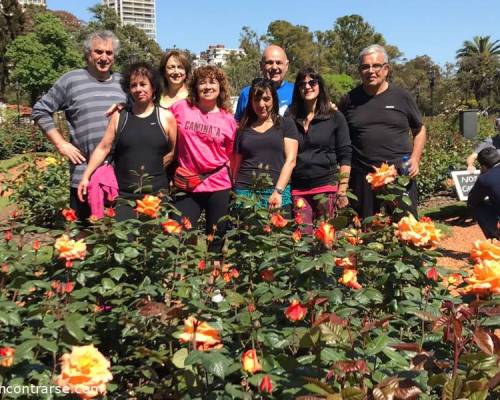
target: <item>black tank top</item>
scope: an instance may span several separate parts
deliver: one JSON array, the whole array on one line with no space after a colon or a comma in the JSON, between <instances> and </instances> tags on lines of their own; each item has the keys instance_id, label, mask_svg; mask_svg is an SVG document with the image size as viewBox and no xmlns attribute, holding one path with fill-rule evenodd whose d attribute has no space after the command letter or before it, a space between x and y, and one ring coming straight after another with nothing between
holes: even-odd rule
<instances>
[{"instance_id":1,"label":"black tank top","mask_svg":"<svg viewBox=\"0 0 500 400\"><path fill-rule=\"evenodd\" d=\"M131 195L141 186L141 194L155 192L168 188L168 181L166 172L163 166L163 158L170 148L169 143L158 117L158 111L156 106L152 113L144 118L138 117L129 111L124 129L119 134L114 153L114 166L120 193L122 195ZM147 173L149 178L140 177Z\"/></svg>"}]
</instances>

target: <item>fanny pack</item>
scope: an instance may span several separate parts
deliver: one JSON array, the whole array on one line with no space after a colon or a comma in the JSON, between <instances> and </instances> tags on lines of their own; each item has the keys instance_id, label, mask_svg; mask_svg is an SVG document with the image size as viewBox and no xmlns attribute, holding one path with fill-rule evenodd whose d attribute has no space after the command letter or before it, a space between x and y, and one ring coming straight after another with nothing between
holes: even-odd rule
<instances>
[{"instance_id":1,"label":"fanny pack","mask_svg":"<svg viewBox=\"0 0 500 400\"><path fill-rule=\"evenodd\" d=\"M225 163L208 173L203 174L199 174L192 171L187 168L180 166L177 167L174 174L174 184L178 189L189 192L193 191L193 190L207 178L220 170L225 167L229 169Z\"/></svg>"}]
</instances>

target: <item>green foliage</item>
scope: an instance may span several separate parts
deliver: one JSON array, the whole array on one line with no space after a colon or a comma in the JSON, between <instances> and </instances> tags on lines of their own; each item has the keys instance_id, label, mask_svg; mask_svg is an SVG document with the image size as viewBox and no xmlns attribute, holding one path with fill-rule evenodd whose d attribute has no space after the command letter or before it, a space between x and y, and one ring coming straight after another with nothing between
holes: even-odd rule
<instances>
[{"instance_id":1,"label":"green foliage","mask_svg":"<svg viewBox=\"0 0 500 400\"><path fill-rule=\"evenodd\" d=\"M69 191L68 187L69 177L67 164L60 159L52 157L48 157L44 159L34 155L27 156L22 167L22 172L16 176L14 180L6 183L7 188L13 190L9 198L21 211L26 221L30 224L42 227L53 227L61 223L60 212L62 208L66 207L69 201Z\"/></svg>"},{"instance_id":2,"label":"green foliage","mask_svg":"<svg viewBox=\"0 0 500 400\"><path fill-rule=\"evenodd\" d=\"M30 123L26 123L24 122L18 123L18 119L16 114L11 112L6 112L2 123L0 123L0 160L9 158L16 154L36 152L43 152L49 150L49 143L40 130L35 126Z\"/></svg>"},{"instance_id":3,"label":"green foliage","mask_svg":"<svg viewBox=\"0 0 500 400\"><path fill-rule=\"evenodd\" d=\"M260 208L254 199L242 198L231 220L232 226L222 255L208 254L200 230L184 228L178 233L163 231L159 222L167 222L170 209L162 210L158 219L141 218L118 223L107 217L93 224L86 233L87 253L83 261L74 261L69 268L56 252L51 260L43 260L25 237L33 228L12 220L13 240L0 239L0 331L4 345L16 348L13 366L0 369L1 384L42 385L52 381L60 371L57 360L73 346L92 343L112 362L113 382L108 386L109 398L217 399L286 398L316 394L334 399L409 398L422 394L426 399L484 398L485 394L495 395L493 386L487 387L499 370L492 329L499 304L494 298L468 304L462 298L452 298L447 290L426 275L435 264L438 253L401 242L395 237L395 228L386 218L365 220L361 229L351 227L349 210L344 210L330 222L338 228L333 246L326 246L312 235L292 236L298 225L292 221L279 224L267 210ZM355 262L361 287L357 291L338 282L344 271L337 264L348 256ZM241 356L253 348L262 367L254 373L242 369ZM209 326L194 325L205 335L190 339L183 321L192 316ZM221 348L209 350L200 345L208 342L208 330L219 332ZM274 382L272 397L258 390L264 374ZM82 235L73 222L64 227L65 234L75 237ZM306 313L291 315L287 310L295 299ZM70 285L70 290L60 291L57 281ZM400 183L381 194L389 198ZM50 243L61 234L54 231Z\"/></svg>"},{"instance_id":4,"label":"green foliage","mask_svg":"<svg viewBox=\"0 0 500 400\"><path fill-rule=\"evenodd\" d=\"M355 87L356 83L350 75L344 74L335 74L327 73L322 75L326 85L329 91L331 97L334 102L338 102L345 94Z\"/></svg>"},{"instance_id":5,"label":"green foliage","mask_svg":"<svg viewBox=\"0 0 500 400\"><path fill-rule=\"evenodd\" d=\"M45 91L64 73L81 65L82 63L81 57L59 19L50 13L41 13L35 16L34 31L17 37L8 47L6 57L13 63L12 80L17 80L22 88L30 93L32 103Z\"/></svg>"}]
</instances>

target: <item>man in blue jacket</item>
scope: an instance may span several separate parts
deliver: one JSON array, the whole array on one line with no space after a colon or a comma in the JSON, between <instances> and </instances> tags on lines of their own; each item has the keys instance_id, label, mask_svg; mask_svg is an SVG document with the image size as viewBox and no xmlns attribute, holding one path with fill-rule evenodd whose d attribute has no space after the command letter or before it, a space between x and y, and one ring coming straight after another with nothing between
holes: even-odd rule
<instances>
[{"instance_id":1,"label":"man in blue jacket","mask_svg":"<svg viewBox=\"0 0 500 400\"><path fill-rule=\"evenodd\" d=\"M261 71L264 78L272 80L277 91L279 102L279 111L281 115L283 115L291 103L294 86L293 83L284 80L286 74L288 70L289 62L285 52L282 48L276 45L270 45L264 50L260 64ZM243 115L248 102L250 86L246 86L242 90L239 97L235 114L235 118L238 122Z\"/></svg>"},{"instance_id":2,"label":"man in blue jacket","mask_svg":"<svg viewBox=\"0 0 500 400\"><path fill-rule=\"evenodd\" d=\"M481 170L481 174L478 178L468 197L468 205L472 210L474 216L487 239L494 238L500 239L498 224L500 220L500 155L494 147L487 147L479 152L477 159L480 165Z\"/></svg>"}]
</instances>

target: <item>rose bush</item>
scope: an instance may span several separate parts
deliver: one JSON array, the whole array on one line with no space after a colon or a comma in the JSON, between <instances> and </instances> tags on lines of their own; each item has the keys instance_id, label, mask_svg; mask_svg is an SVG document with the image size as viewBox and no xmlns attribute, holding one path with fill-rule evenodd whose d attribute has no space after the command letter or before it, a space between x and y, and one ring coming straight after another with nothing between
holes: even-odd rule
<instances>
[{"instance_id":1,"label":"rose bush","mask_svg":"<svg viewBox=\"0 0 500 400\"><path fill-rule=\"evenodd\" d=\"M498 264L487 266L480 261L498 254L498 243L477 244L471 272L453 275L435 263L438 253L427 246L439 239L431 220L423 220L424 230L409 224L406 230L393 223L390 215L378 215L360 222L349 208L317 226L314 234L306 234L299 222L261 208L254 199L241 198L234 213L227 217L232 226L221 256L207 252L206 237L187 221L173 224L171 210L150 197L135 206L142 218L117 223L109 212L103 219L94 220L83 236L76 223L68 221L63 231L52 231L52 257L42 257L26 234L34 229L20 221L11 222L11 239L0 238L0 348L11 348L13 357L0 366L0 385L65 385L77 376L86 384L97 383L96 397L150 399L257 399L261 398L298 399L485 399L498 397L499 331ZM404 177L399 177L379 194L395 213L407 201L403 195ZM408 239L402 232L431 237L422 248L420 240ZM74 357L75 349L95 345L89 355ZM480 284L481 294L465 288Z\"/></svg>"}]
</instances>

